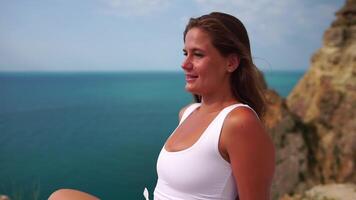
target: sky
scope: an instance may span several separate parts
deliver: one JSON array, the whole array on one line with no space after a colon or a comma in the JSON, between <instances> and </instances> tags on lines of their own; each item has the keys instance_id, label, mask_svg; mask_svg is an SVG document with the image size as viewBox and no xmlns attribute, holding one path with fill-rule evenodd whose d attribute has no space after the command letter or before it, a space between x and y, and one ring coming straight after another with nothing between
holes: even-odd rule
<instances>
[{"instance_id":1,"label":"sky","mask_svg":"<svg viewBox=\"0 0 356 200\"><path fill-rule=\"evenodd\" d=\"M183 32L186 24L191 17L195 17L215 11L224 12L231 14L238 18L244 23L249 34L254 62L262 71L275 70L305 70L309 67L311 55L322 46L322 36L324 32L335 18L335 12L341 8L346 0L196 0L77 0L73 1L65 0L10 0L0 0L0 71L180 71L183 58Z\"/></svg>"}]
</instances>

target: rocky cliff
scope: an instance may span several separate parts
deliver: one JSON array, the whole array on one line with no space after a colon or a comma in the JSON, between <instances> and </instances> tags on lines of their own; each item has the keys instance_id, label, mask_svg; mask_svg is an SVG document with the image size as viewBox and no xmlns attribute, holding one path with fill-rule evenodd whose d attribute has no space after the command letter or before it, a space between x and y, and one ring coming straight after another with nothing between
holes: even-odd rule
<instances>
[{"instance_id":1,"label":"rocky cliff","mask_svg":"<svg viewBox=\"0 0 356 200\"><path fill-rule=\"evenodd\" d=\"M286 100L280 98L275 92L268 90L266 94L268 103L266 125L272 137L277 149L277 159L276 174L273 187L273 195L275 199L285 193L295 193L302 192L311 187L318 184L338 183L347 182L356 183L356 53L356 0L347 0L345 4L336 14L336 19L324 33L323 46L311 57L311 65L306 73L293 90Z\"/></svg>"},{"instance_id":2,"label":"rocky cliff","mask_svg":"<svg viewBox=\"0 0 356 200\"><path fill-rule=\"evenodd\" d=\"M272 193L273 199L277 199L284 194L294 192L302 192L308 187L303 183L308 172L308 147L306 141L305 136L313 133L312 128L302 122L300 118L289 111L285 102L285 100L278 96L276 92L272 90L267 90L266 95L268 106L265 118L265 124L273 140L276 150L276 170L272 188Z\"/></svg>"},{"instance_id":3,"label":"rocky cliff","mask_svg":"<svg viewBox=\"0 0 356 200\"><path fill-rule=\"evenodd\" d=\"M336 13L337 18L325 32L323 40L323 46L312 56L311 63L309 70L287 98L287 105L290 111L296 114L306 124L312 124L315 128L315 139L313 149L315 162L310 168L315 180L321 183L339 182L343 182L347 181L356 182L356 109L356 0L348 0L343 8Z\"/></svg>"},{"instance_id":4,"label":"rocky cliff","mask_svg":"<svg viewBox=\"0 0 356 200\"><path fill-rule=\"evenodd\" d=\"M295 195L292 197L288 195L284 195L281 199L282 200L355 200L356 198L356 185L352 184L329 184L327 185L318 185L300 194Z\"/></svg>"}]
</instances>

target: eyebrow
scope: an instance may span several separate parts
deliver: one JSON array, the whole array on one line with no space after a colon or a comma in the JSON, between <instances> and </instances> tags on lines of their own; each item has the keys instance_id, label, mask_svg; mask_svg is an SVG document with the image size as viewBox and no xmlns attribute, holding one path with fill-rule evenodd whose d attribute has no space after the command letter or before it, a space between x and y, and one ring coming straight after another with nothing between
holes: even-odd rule
<instances>
[{"instance_id":1,"label":"eyebrow","mask_svg":"<svg viewBox=\"0 0 356 200\"><path fill-rule=\"evenodd\" d=\"M192 51L197 51L206 52L204 50L197 48L193 48ZM183 50L182 48L183 52L187 52L187 51L184 47Z\"/></svg>"}]
</instances>

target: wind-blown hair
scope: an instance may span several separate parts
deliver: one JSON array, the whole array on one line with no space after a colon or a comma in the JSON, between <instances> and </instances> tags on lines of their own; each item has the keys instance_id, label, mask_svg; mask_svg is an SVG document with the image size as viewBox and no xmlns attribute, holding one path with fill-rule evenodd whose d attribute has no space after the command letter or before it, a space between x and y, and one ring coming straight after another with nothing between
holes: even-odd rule
<instances>
[{"instance_id":1,"label":"wind-blown hair","mask_svg":"<svg viewBox=\"0 0 356 200\"><path fill-rule=\"evenodd\" d=\"M233 95L237 100L250 106L255 110L260 119L262 119L265 111L264 85L264 81L261 73L253 63L250 47L250 44L247 32L242 22L235 17L224 13L215 12L195 18L191 18L184 31L184 41L185 43L185 38L188 31L193 28L198 28L209 34L212 44L222 56L227 56L231 54L238 54L240 61L236 70L231 74L230 83ZM194 98L196 102L201 102L201 97L194 93Z\"/></svg>"}]
</instances>

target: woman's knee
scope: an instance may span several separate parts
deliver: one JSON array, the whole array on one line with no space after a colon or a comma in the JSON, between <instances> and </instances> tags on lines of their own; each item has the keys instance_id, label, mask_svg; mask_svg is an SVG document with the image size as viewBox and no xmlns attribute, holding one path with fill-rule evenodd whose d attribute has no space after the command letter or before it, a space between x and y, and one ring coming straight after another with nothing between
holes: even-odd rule
<instances>
[{"instance_id":1,"label":"woman's knee","mask_svg":"<svg viewBox=\"0 0 356 200\"><path fill-rule=\"evenodd\" d=\"M70 189L59 189L51 194L48 199L49 200L98 200L100 199L96 197L87 193L76 190Z\"/></svg>"}]
</instances>

